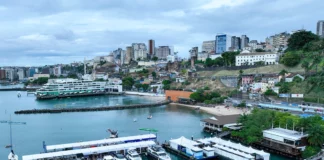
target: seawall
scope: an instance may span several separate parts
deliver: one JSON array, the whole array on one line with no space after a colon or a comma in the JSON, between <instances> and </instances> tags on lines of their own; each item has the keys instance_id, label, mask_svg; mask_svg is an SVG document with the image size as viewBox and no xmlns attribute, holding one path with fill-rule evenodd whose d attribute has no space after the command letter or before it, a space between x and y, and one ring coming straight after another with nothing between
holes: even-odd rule
<instances>
[{"instance_id":1,"label":"seawall","mask_svg":"<svg viewBox=\"0 0 324 160\"><path fill-rule=\"evenodd\" d=\"M129 109L140 108L155 107L163 105L168 104L171 102L169 101L162 101L160 102L147 104L143 104L125 105L115 106L97 107L79 108L69 108L51 109L39 109L25 110L15 111L15 114L34 114L51 113L55 113L74 112L86 112L101 111L118 110Z\"/></svg>"}]
</instances>

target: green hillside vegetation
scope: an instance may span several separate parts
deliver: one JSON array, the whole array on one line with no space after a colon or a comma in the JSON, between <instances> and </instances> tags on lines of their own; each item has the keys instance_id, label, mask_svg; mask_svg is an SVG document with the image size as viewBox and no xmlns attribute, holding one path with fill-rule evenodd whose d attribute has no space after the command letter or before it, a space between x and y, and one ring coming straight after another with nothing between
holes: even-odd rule
<instances>
[{"instance_id":1,"label":"green hillside vegetation","mask_svg":"<svg viewBox=\"0 0 324 160\"><path fill-rule=\"evenodd\" d=\"M243 127L241 131L232 131L232 137L235 137L247 144L250 144L260 142L263 136L262 131L273 127L277 127L281 126L282 127L287 126L288 129L292 129L300 131L302 130L309 134L308 141L309 145L303 153L303 158L306 158L316 154L320 151L320 148L324 142L324 136L322 136L324 133L324 122L320 116L314 116L306 118L302 118L298 116L290 114L292 113L274 111L270 110L254 109L251 114L241 116L237 122L242 123Z\"/></svg>"}]
</instances>

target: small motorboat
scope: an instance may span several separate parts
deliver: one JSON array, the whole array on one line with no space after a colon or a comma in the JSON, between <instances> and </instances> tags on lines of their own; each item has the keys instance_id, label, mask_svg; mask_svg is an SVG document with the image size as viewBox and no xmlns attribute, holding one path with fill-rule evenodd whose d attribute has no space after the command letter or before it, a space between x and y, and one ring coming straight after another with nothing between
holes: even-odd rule
<instances>
[{"instance_id":1,"label":"small motorboat","mask_svg":"<svg viewBox=\"0 0 324 160\"><path fill-rule=\"evenodd\" d=\"M152 119L152 115L151 114L148 118L147 116L147 119Z\"/></svg>"},{"instance_id":2,"label":"small motorboat","mask_svg":"<svg viewBox=\"0 0 324 160\"><path fill-rule=\"evenodd\" d=\"M110 138L118 138L118 133L117 129L116 131L109 129L108 128L107 132L110 132Z\"/></svg>"},{"instance_id":3,"label":"small motorboat","mask_svg":"<svg viewBox=\"0 0 324 160\"><path fill-rule=\"evenodd\" d=\"M137 119L135 118L134 117L133 122L137 122Z\"/></svg>"}]
</instances>

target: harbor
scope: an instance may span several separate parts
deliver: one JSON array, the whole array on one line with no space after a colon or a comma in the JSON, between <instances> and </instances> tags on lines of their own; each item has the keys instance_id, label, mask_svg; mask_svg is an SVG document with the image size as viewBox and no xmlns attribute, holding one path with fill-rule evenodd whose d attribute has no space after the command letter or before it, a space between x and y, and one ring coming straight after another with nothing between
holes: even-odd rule
<instances>
[{"instance_id":1,"label":"harbor","mask_svg":"<svg viewBox=\"0 0 324 160\"><path fill-rule=\"evenodd\" d=\"M111 127L119 132L120 137L139 135L146 134L147 132L139 130L139 128L154 128L158 130L157 137L157 141L161 144L172 139L178 138L182 136L189 138L200 139L204 137L211 137L211 133L202 132L202 128L199 124L200 120L211 117L212 115L199 110L195 110L184 106L175 105L163 105L159 107L142 108L122 110L112 110L105 112L88 112L56 114L43 114L33 115L27 114L15 115L13 111L28 109L78 108L97 107L121 105L142 104L154 103L163 100L159 97L137 96L130 95L116 96L104 96L82 97L59 99L55 99L43 101L37 101L34 96L26 96L26 92L21 92L21 97L17 99L16 92L0 92L0 94L3 98L0 102L2 112L0 112L1 117L9 117L10 113L15 121L27 121L27 125L21 126L13 126L13 138L14 150L19 156L40 153L42 150L42 143L44 140L48 144L64 144L69 143L90 141L96 139L108 138L108 134L104 130ZM0 142L3 147L8 144L7 136L2 136ZM0 125L0 129L5 133L9 133L8 126ZM10 150L2 149L0 153L3 156L7 156ZM171 159L183 159L178 155L170 153ZM276 155L271 155L272 159L278 159ZM148 115L152 115L152 119L147 119ZM186 120L179 121L179 116ZM39 127L44 129L38 130ZM281 156L279 159L283 159Z\"/></svg>"}]
</instances>

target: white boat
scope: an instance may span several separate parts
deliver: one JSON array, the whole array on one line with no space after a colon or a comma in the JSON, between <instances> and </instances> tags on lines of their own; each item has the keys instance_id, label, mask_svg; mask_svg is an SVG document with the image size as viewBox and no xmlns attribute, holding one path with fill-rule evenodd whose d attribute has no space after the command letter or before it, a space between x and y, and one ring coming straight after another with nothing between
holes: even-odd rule
<instances>
[{"instance_id":1,"label":"white boat","mask_svg":"<svg viewBox=\"0 0 324 160\"><path fill-rule=\"evenodd\" d=\"M62 95L61 93L65 94L66 93L74 94L89 93L93 93L106 92L104 91L111 92L122 92L122 85L112 85L107 82L103 81L103 82L88 80L82 80L67 78L63 79L49 79L47 83L43 85L40 89L36 90L36 95L39 96L45 95L56 96Z\"/></svg>"},{"instance_id":2,"label":"white boat","mask_svg":"<svg viewBox=\"0 0 324 160\"><path fill-rule=\"evenodd\" d=\"M151 115L146 119L152 119L152 115Z\"/></svg>"},{"instance_id":3,"label":"white boat","mask_svg":"<svg viewBox=\"0 0 324 160\"><path fill-rule=\"evenodd\" d=\"M137 122L137 119L135 118L134 117L133 122Z\"/></svg>"},{"instance_id":4,"label":"white boat","mask_svg":"<svg viewBox=\"0 0 324 160\"><path fill-rule=\"evenodd\" d=\"M128 159L126 160L142 160L142 159L138 153L137 154L136 148L129 148L127 152L126 158Z\"/></svg>"},{"instance_id":5,"label":"white boat","mask_svg":"<svg viewBox=\"0 0 324 160\"><path fill-rule=\"evenodd\" d=\"M169 156L161 146L155 145L156 146L148 147L147 151L148 155L154 158L154 159L161 160L171 160L170 156Z\"/></svg>"},{"instance_id":6,"label":"white boat","mask_svg":"<svg viewBox=\"0 0 324 160\"><path fill-rule=\"evenodd\" d=\"M13 153L15 152L11 151L8 156L8 160L18 160L18 156Z\"/></svg>"},{"instance_id":7,"label":"white boat","mask_svg":"<svg viewBox=\"0 0 324 160\"><path fill-rule=\"evenodd\" d=\"M114 159L115 160L126 160L125 156L122 154L118 153L113 155Z\"/></svg>"}]
</instances>

